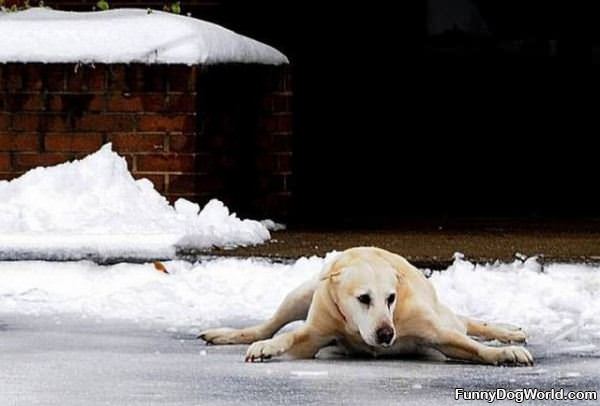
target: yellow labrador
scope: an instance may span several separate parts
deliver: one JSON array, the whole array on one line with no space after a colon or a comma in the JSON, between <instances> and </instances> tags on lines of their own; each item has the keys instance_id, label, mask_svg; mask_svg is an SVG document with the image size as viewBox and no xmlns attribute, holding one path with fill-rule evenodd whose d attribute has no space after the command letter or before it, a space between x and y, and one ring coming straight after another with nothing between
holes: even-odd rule
<instances>
[{"instance_id":1,"label":"yellow labrador","mask_svg":"<svg viewBox=\"0 0 600 406\"><path fill-rule=\"evenodd\" d=\"M334 342L350 353L381 355L420 353L428 349L434 349L453 359L496 365L533 365L531 353L521 346L492 347L475 340L468 335L488 340L496 339L504 343L525 342L526 334L521 330L511 330L456 315L439 301L432 285L421 272L400 256L378 248L359 247L347 250L325 265L318 278L305 283L289 293L272 318L263 324L243 329L218 328L205 331L198 336L210 344L252 344L247 351L246 361L260 361L284 354L299 358L312 358L322 348ZM306 323L296 330L272 337L281 327L293 321L305 319Z\"/></svg>"}]
</instances>

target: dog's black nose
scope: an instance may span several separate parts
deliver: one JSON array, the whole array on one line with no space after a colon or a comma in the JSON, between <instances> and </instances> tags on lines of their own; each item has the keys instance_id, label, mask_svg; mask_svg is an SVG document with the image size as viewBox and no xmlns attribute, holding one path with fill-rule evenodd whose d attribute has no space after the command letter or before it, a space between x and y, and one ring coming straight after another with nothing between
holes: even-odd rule
<instances>
[{"instance_id":1,"label":"dog's black nose","mask_svg":"<svg viewBox=\"0 0 600 406\"><path fill-rule=\"evenodd\" d=\"M392 340L394 336L394 331L391 327L386 325L387 326L380 327L376 332L377 339L378 343L383 344L389 344Z\"/></svg>"}]
</instances>

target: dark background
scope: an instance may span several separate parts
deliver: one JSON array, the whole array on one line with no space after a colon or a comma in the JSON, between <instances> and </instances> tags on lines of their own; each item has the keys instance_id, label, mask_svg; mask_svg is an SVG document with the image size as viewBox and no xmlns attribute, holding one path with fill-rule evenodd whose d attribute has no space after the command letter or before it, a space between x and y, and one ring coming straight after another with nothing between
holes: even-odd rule
<instances>
[{"instance_id":1,"label":"dark background","mask_svg":"<svg viewBox=\"0 0 600 406\"><path fill-rule=\"evenodd\" d=\"M592 162L582 152L579 137L593 135L584 124L583 74L574 68L566 42L561 39L560 11L544 1L506 1L498 2L430 0L384 4L372 3L331 2L327 5L296 1L228 2L224 24L284 50L293 62L295 79L295 219L302 223L360 224L383 225L415 218L511 217L544 219L598 216L600 212L595 190L599 186Z\"/></svg>"},{"instance_id":2,"label":"dark background","mask_svg":"<svg viewBox=\"0 0 600 406\"><path fill-rule=\"evenodd\" d=\"M182 12L215 22L279 48L291 58L294 76L294 202L292 222L314 226L395 225L413 219L507 218L544 220L600 217L598 169L591 114L597 80L592 73L592 93L581 66L577 43L563 39L568 12L563 3L538 0L410 0L399 2L313 2L297 0L194 0L182 2ZM599 42L592 39L592 72L598 72ZM89 9L88 3L59 1L67 9ZM137 6L157 3L114 0L114 5Z\"/></svg>"}]
</instances>

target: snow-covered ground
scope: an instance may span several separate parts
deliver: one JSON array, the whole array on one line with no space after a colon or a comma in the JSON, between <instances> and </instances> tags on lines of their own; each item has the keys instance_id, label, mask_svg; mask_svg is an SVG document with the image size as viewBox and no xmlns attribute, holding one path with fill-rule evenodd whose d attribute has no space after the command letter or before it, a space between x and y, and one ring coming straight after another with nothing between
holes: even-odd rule
<instances>
[{"instance_id":1,"label":"snow-covered ground","mask_svg":"<svg viewBox=\"0 0 600 406\"><path fill-rule=\"evenodd\" d=\"M226 325L241 326L268 318L287 293L302 282L318 273L323 263L323 258L314 257L301 259L291 264L275 264L255 259L216 259L197 264L179 261L166 262L169 275L155 271L151 264L122 264L111 266L99 266L89 262L54 263L42 262L0 262L0 308L3 312L34 315L67 314L90 318L127 320L192 335L205 328ZM457 312L490 321L512 323L526 328L534 341L563 342L563 347L596 350L600 338L600 266L552 264L542 268L535 259L507 264L475 265L457 257L452 266L441 272L435 272L431 278L441 300Z\"/></svg>"},{"instance_id":2,"label":"snow-covered ground","mask_svg":"<svg viewBox=\"0 0 600 406\"><path fill-rule=\"evenodd\" d=\"M132 62L180 64L252 63L271 64L275 65L288 63L286 56L269 46L215 24L194 18L154 10L134 9L120 9L92 12L69 12L40 8L32 8L24 11L8 13L0 12L0 62L89 63L128 63Z\"/></svg>"},{"instance_id":3,"label":"snow-covered ground","mask_svg":"<svg viewBox=\"0 0 600 406\"><path fill-rule=\"evenodd\" d=\"M145 179L135 180L129 172L125 160L111 150L111 145L107 144L98 151L80 160L45 168L36 168L11 181L0 181L0 259L35 258L54 259L98 257L103 258L173 258L177 247L202 248L216 246L225 248L263 243L271 237L267 227L276 227L276 223L240 219L218 200L212 200L203 207L181 198L173 206L155 190L151 182Z\"/></svg>"}]
</instances>

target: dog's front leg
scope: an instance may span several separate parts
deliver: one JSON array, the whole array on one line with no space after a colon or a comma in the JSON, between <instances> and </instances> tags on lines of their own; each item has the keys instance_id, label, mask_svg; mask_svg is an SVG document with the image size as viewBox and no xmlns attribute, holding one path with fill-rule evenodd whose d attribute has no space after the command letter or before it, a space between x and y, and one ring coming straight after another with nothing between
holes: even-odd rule
<instances>
[{"instance_id":1,"label":"dog's front leg","mask_svg":"<svg viewBox=\"0 0 600 406\"><path fill-rule=\"evenodd\" d=\"M459 359L495 365L516 365L529 366L533 365L533 358L529 352L523 347L516 346L498 347L492 347L484 345L459 332L452 330L442 330L437 333L436 342L433 346L450 358Z\"/></svg>"},{"instance_id":2,"label":"dog's front leg","mask_svg":"<svg viewBox=\"0 0 600 406\"><path fill-rule=\"evenodd\" d=\"M314 328L305 325L298 330L281 334L269 339L255 342L248 348L245 359L246 362L254 362L267 360L275 356L279 356L287 353L295 358L312 358L320 349L328 344L334 337L322 334Z\"/></svg>"}]
</instances>

